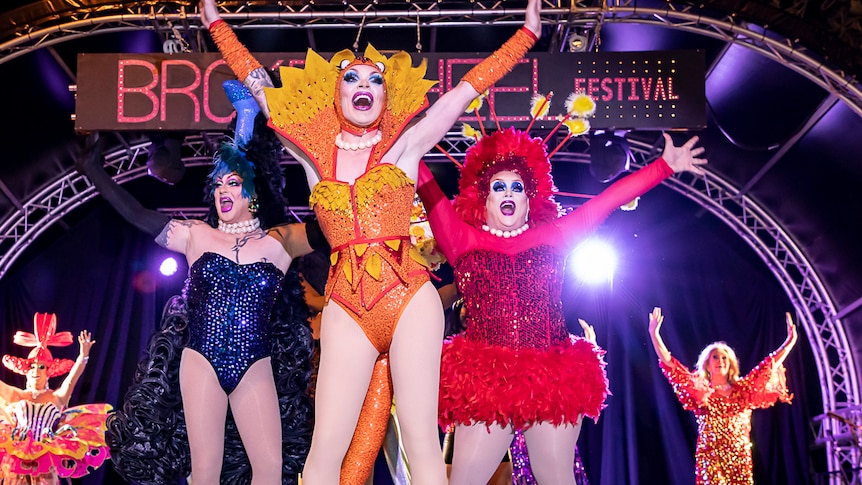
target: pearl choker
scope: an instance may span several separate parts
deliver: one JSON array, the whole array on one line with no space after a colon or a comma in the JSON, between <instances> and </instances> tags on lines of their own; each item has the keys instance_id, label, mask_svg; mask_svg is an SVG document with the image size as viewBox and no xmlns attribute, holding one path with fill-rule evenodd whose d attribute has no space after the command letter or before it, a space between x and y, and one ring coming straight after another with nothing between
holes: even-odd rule
<instances>
[{"instance_id":1,"label":"pearl choker","mask_svg":"<svg viewBox=\"0 0 862 485\"><path fill-rule=\"evenodd\" d=\"M38 389L28 387L27 389L30 393L33 400L39 399L37 398L51 389L47 387L41 390L36 390Z\"/></svg>"},{"instance_id":2,"label":"pearl choker","mask_svg":"<svg viewBox=\"0 0 862 485\"><path fill-rule=\"evenodd\" d=\"M524 225L516 229L509 231L504 231L497 229L490 228L488 225L482 225L482 229L487 232L490 232L492 235L504 238L516 237L524 232L529 228L529 224L525 223Z\"/></svg>"},{"instance_id":3,"label":"pearl choker","mask_svg":"<svg viewBox=\"0 0 862 485\"><path fill-rule=\"evenodd\" d=\"M241 234L253 232L260 227L260 222L258 218L253 218L251 220L233 223L226 223L220 220L219 219L218 226L219 230L228 234Z\"/></svg>"},{"instance_id":4,"label":"pearl choker","mask_svg":"<svg viewBox=\"0 0 862 485\"><path fill-rule=\"evenodd\" d=\"M357 142L346 142L342 139L342 135L340 132L335 139L335 144L339 149L355 151L363 150L370 148L379 143L382 139L382 135L380 131L373 137L365 141Z\"/></svg>"}]
</instances>

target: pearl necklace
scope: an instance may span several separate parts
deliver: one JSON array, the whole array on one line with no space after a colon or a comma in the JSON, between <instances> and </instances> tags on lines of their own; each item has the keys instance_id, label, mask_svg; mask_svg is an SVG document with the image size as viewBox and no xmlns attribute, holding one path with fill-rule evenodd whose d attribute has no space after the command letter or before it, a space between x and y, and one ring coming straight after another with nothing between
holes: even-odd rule
<instances>
[{"instance_id":1,"label":"pearl necklace","mask_svg":"<svg viewBox=\"0 0 862 485\"><path fill-rule=\"evenodd\" d=\"M339 149L355 151L364 150L372 147L379 143L382 139L382 135L380 131L378 131L375 136L366 141L356 142L346 142L342 139L342 135L340 132L335 139L335 144Z\"/></svg>"},{"instance_id":2,"label":"pearl necklace","mask_svg":"<svg viewBox=\"0 0 862 485\"><path fill-rule=\"evenodd\" d=\"M260 227L260 222L258 218L253 218L251 220L233 223L226 223L220 220L219 219L218 226L219 230L228 234L241 234L253 232Z\"/></svg>"},{"instance_id":3,"label":"pearl necklace","mask_svg":"<svg viewBox=\"0 0 862 485\"><path fill-rule=\"evenodd\" d=\"M40 396L45 393L50 391L50 388L47 387L41 390L38 390L34 388L28 388L27 391L31 394L32 400L36 400Z\"/></svg>"},{"instance_id":4,"label":"pearl necklace","mask_svg":"<svg viewBox=\"0 0 862 485\"><path fill-rule=\"evenodd\" d=\"M490 233L495 236L505 238L515 237L523 233L529 228L529 224L525 223L524 225L516 229L509 231L504 231L497 229L490 228L488 225L483 225L482 228L485 231Z\"/></svg>"}]
</instances>

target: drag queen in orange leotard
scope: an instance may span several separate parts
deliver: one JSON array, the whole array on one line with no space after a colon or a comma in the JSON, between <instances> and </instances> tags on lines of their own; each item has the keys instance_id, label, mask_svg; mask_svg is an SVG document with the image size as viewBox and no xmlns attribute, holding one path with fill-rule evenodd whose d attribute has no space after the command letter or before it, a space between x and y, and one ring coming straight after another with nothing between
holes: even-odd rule
<instances>
[{"instance_id":1,"label":"drag queen in orange leotard","mask_svg":"<svg viewBox=\"0 0 862 485\"><path fill-rule=\"evenodd\" d=\"M459 84L426 110L422 120L409 124L427 105L426 92L434 83L424 80L425 65L414 68L410 56L403 51L387 58L369 46L361 57L344 50L328 61L309 50L304 69L281 67L282 88L274 88L265 70L238 41L228 26L221 20L214 0L201 0L201 18L229 66L257 98L286 147L304 167L311 192L310 203L332 248L332 265L326 295L330 302L323 310L321 329L321 360L316 393L314 435L303 475L304 484L364 483L383 438L391 404L390 373L405 447L415 484L442 484L447 482L436 428L437 394L443 322L440 300L408 239L414 185L421 157L443 137L471 101L510 70L534 43L540 31L539 0L529 0L524 26L501 49L470 71Z\"/></svg>"}]
</instances>

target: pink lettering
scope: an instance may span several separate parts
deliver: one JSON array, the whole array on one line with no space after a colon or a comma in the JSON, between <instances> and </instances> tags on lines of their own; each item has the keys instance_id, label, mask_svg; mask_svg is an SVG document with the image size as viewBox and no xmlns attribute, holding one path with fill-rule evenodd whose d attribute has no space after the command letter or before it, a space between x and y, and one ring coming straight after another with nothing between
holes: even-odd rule
<instances>
[{"instance_id":1,"label":"pink lettering","mask_svg":"<svg viewBox=\"0 0 862 485\"><path fill-rule=\"evenodd\" d=\"M203 104L204 113L207 118L219 124L228 124L235 114L236 113L232 111L230 115L226 117L217 116L212 112L210 104L212 88L211 83L211 76L214 70L218 67L225 64L221 59L214 62L207 67L204 77L203 90L203 98L205 101Z\"/></svg>"},{"instance_id":2,"label":"pink lettering","mask_svg":"<svg viewBox=\"0 0 862 485\"><path fill-rule=\"evenodd\" d=\"M641 100L636 93L637 88L637 84L640 79L635 77L631 77L626 79L630 85L630 92L628 97L628 101L636 101Z\"/></svg>"},{"instance_id":3,"label":"pink lettering","mask_svg":"<svg viewBox=\"0 0 862 485\"><path fill-rule=\"evenodd\" d=\"M201 74L196 65L189 61L177 60L164 60L162 63L162 83L163 87L161 95L161 103L163 107L160 117L161 121L165 121L167 116L166 102L168 94L183 94L187 96L191 99L194 106L194 123L200 123L200 101L192 91L201 85ZM191 85L178 88L168 88L168 72L170 66L183 66L192 69L195 75L195 79Z\"/></svg>"},{"instance_id":4,"label":"pink lettering","mask_svg":"<svg viewBox=\"0 0 862 485\"><path fill-rule=\"evenodd\" d=\"M152 90L158 83L158 73L156 67L151 63L143 60L133 59L119 60L118 71L117 112L117 119L118 123L141 123L154 119L157 113L159 108L159 100ZM152 107L151 112L143 116L135 117L130 117L125 115L125 107L126 95L131 93L144 95L151 101ZM129 88L125 87L125 70L127 66L139 66L150 71L152 81L147 86Z\"/></svg>"}]
</instances>

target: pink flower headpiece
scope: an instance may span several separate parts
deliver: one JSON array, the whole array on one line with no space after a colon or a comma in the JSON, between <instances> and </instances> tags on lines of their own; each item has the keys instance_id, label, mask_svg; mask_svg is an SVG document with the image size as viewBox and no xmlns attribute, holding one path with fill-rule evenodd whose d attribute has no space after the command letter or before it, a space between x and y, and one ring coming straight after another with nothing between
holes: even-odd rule
<instances>
[{"instance_id":1,"label":"pink flower headpiece","mask_svg":"<svg viewBox=\"0 0 862 485\"><path fill-rule=\"evenodd\" d=\"M2 359L5 366L12 371L19 374L26 375L34 362L45 364L48 377L55 377L69 372L75 362L68 359L54 359L47 346L67 346L73 343L74 339L72 333L67 331L56 333L56 326L57 319L56 314L44 313L35 313L34 318L34 333L19 331L13 336L13 342L18 345L33 348L26 359L5 354Z\"/></svg>"}]
</instances>

